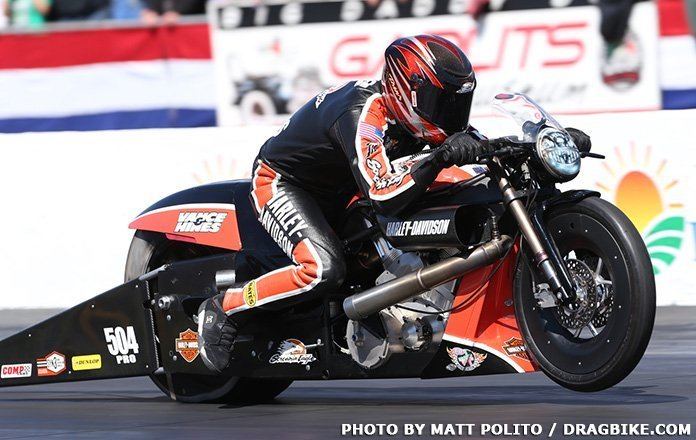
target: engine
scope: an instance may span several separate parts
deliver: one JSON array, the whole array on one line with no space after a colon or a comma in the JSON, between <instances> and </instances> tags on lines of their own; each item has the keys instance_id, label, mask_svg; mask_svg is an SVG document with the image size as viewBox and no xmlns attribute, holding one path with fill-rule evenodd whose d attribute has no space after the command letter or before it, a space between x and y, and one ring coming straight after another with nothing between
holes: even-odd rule
<instances>
[{"instance_id":1,"label":"engine","mask_svg":"<svg viewBox=\"0 0 696 440\"><path fill-rule=\"evenodd\" d=\"M453 281L381 311L375 319L363 321L348 320L346 337L348 348L353 359L364 368L376 368L384 364L393 353L402 353L406 351L418 351L425 350L432 344L436 345L441 341L448 315L447 313L435 314L441 310L446 310L451 307L454 297L453 292L455 281ZM424 266L422 258L415 252L403 252L390 246L385 239L381 238L374 242L385 269L377 279L375 284L380 284L415 271Z\"/></svg>"}]
</instances>

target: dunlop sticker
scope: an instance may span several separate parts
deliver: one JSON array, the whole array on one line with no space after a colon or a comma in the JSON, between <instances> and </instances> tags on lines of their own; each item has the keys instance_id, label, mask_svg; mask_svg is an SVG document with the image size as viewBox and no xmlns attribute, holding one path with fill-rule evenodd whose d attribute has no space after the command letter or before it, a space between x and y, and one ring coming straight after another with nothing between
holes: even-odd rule
<instances>
[{"instance_id":1,"label":"dunlop sticker","mask_svg":"<svg viewBox=\"0 0 696 440\"><path fill-rule=\"evenodd\" d=\"M74 371L97 370L102 369L102 362L101 355L97 354L91 355L76 356L72 357L72 368Z\"/></svg>"}]
</instances>

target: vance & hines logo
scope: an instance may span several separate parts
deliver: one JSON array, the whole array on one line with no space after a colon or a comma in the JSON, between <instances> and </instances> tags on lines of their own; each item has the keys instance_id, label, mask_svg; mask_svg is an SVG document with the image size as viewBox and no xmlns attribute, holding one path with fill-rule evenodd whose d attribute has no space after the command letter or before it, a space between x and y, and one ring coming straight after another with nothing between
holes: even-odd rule
<instances>
[{"instance_id":1,"label":"vance & hines logo","mask_svg":"<svg viewBox=\"0 0 696 440\"><path fill-rule=\"evenodd\" d=\"M225 219L228 214L224 212L180 212L178 216L178 221L176 226L174 232L202 232L215 233L219 232Z\"/></svg>"}]
</instances>

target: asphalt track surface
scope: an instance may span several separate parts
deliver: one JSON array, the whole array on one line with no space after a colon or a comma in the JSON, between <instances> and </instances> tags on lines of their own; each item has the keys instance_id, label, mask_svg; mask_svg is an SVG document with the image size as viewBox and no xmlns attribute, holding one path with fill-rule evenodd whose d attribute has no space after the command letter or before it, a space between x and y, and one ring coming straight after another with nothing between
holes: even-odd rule
<instances>
[{"instance_id":1,"label":"asphalt track surface","mask_svg":"<svg viewBox=\"0 0 696 440\"><path fill-rule=\"evenodd\" d=\"M542 423L545 438L552 424L575 423L691 423L691 437L696 435L696 307L658 308L656 327L646 355L630 377L612 389L592 394L580 394L563 389L546 378L542 373L475 377L467 379L297 382L271 404L242 407L214 405L190 405L173 402L163 395L145 378L140 378L0 389L0 438L143 438L308 439L341 438L341 423L395 423L403 433L403 423L427 423L426 431L432 423L476 423L475 432L480 432L481 423ZM52 311L0 311L0 339L48 316ZM557 428L554 438L563 438L561 429Z\"/></svg>"}]
</instances>

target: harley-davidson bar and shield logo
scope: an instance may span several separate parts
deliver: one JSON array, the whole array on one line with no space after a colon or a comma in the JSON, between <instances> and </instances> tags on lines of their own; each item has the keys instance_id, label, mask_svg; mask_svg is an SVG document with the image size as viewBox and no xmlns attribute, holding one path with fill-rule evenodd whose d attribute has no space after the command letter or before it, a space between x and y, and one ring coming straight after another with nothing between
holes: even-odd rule
<instances>
[{"instance_id":1,"label":"harley-davidson bar and shield logo","mask_svg":"<svg viewBox=\"0 0 696 440\"><path fill-rule=\"evenodd\" d=\"M188 328L186 331L180 333L178 338L175 340L176 352L180 354L184 360L185 360L189 363L193 362L199 355L198 333Z\"/></svg>"},{"instance_id":2,"label":"harley-davidson bar and shield logo","mask_svg":"<svg viewBox=\"0 0 696 440\"><path fill-rule=\"evenodd\" d=\"M504 342L502 347L508 356L514 356L529 361L529 356L526 347L524 343L520 338L512 337Z\"/></svg>"},{"instance_id":3,"label":"harley-davidson bar and shield logo","mask_svg":"<svg viewBox=\"0 0 696 440\"><path fill-rule=\"evenodd\" d=\"M451 360L450 364L446 366L446 370L453 371L457 370L467 372L472 371L480 366L484 362L487 357L487 354L473 352L472 350L458 347L448 348L446 350Z\"/></svg>"}]
</instances>

